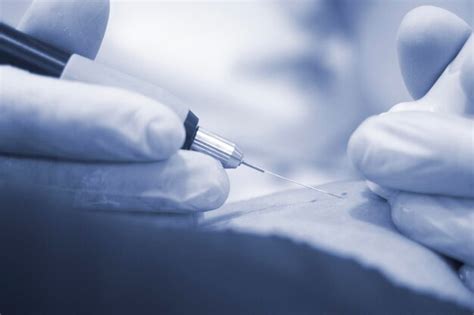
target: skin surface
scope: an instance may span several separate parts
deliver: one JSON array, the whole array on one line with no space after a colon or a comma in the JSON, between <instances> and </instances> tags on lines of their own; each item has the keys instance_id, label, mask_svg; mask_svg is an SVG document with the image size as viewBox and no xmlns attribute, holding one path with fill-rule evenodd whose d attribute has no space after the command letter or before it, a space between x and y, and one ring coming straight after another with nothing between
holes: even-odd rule
<instances>
[{"instance_id":1,"label":"skin surface","mask_svg":"<svg viewBox=\"0 0 474 315\"><path fill-rule=\"evenodd\" d=\"M389 281L375 268L367 268L353 260L336 255L325 249L318 250L301 240L222 231L213 232L159 227L150 215L146 216L134 213L76 211L53 203L38 203L35 194L16 196L18 190L12 190L4 200L0 214L0 246L3 254L0 264L2 283L0 287L0 308L3 314L91 314L358 314L472 314L468 309L423 293L410 290ZM319 196L290 192L289 196L295 202ZM167 226L172 216L164 216ZM248 201L249 206L255 205L255 201ZM241 203L241 209L246 209L245 203ZM163 214L155 219L163 220Z\"/></svg>"},{"instance_id":2,"label":"skin surface","mask_svg":"<svg viewBox=\"0 0 474 315\"><path fill-rule=\"evenodd\" d=\"M339 199L307 189L288 191L246 201L229 204L218 210L207 213L201 221L201 228L215 230L231 229L242 232L249 232L261 235L277 235L289 238L296 242L306 243L315 248L355 260L366 267L376 269L397 285L474 307L472 294L460 281L454 268L449 261L428 249L400 234L392 223L389 206L385 201L371 192L363 182L341 182L320 186L328 191L345 195L345 199Z\"/></svg>"}]
</instances>

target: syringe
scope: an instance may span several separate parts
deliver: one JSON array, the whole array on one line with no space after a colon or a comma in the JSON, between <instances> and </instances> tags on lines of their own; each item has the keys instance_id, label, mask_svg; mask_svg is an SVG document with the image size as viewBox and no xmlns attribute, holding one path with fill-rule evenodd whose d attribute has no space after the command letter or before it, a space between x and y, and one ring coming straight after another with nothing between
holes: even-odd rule
<instances>
[{"instance_id":1,"label":"syringe","mask_svg":"<svg viewBox=\"0 0 474 315\"><path fill-rule=\"evenodd\" d=\"M244 154L236 144L202 128L198 128L194 140L191 145L190 149L196 151L204 153L213 157L219 160L225 168L236 168L242 165L244 165L259 172L268 174L278 178L306 188L327 194L339 198L343 198L342 196L308 185L302 183L267 170L244 161Z\"/></svg>"}]
</instances>

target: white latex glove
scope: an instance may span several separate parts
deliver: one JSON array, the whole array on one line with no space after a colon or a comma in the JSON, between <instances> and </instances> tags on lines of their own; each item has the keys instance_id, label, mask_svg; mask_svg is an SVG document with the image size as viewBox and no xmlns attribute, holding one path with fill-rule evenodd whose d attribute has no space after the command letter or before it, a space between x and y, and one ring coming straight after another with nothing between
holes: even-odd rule
<instances>
[{"instance_id":1,"label":"white latex glove","mask_svg":"<svg viewBox=\"0 0 474 315\"><path fill-rule=\"evenodd\" d=\"M1 66L0 74L0 195L3 188L16 189L28 195L41 193L49 202L56 200L62 204L82 209L180 212L199 211L217 208L226 200L229 187L226 174L218 161L199 153L180 151L185 135L183 124L172 110L152 99L127 91L114 88L60 80L35 75L7 66ZM108 1L68 1L34 1L23 20L19 28L38 38L67 50L76 52L93 59L100 45L108 18Z\"/></svg>"},{"instance_id":2,"label":"white latex glove","mask_svg":"<svg viewBox=\"0 0 474 315\"><path fill-rule=\"evenodd\" d=\"M474 123L472 115L474 108L473 83L474 73L474 40L468 25L452 13L435 7L420 7L407 14L400 27L398 42L400 64L406 85L414 98L424 97L416 101L396 105L390 112L368 119L355 132L350 139L348 151L353 162L369 181L369 188L388 200L391 206L393 222L403 234L441 253L465 263L460 270L460 277L470 289L474 290ZM441 75L448 64L448 69Z\"/></svg>"}]
</instances>

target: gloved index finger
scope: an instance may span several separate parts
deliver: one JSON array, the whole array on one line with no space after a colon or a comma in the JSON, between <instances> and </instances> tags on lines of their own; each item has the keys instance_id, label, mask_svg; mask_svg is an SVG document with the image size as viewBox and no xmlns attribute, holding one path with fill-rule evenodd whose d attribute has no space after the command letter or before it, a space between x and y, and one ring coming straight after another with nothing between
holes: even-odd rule
<instances>
[{"instance_id":1,"label":"gloved index finger","mask_svg":"<svg viewBox=\"0 0 474 315\"><path fill-rule=\"evenodd\" d=\"M0 153L34 156L40 156L79 160L108 161L152 161L166 159L180 148L184 141L184 129L181 121L173 111L164 105L149 98L121 89L53 79L34 75L9 67L0 67L0 75L3 79L0 90Z\"/></svg>"},{"instance_id":2,"label":"gloved index finger","mask_svg":"<svg viewBox=\"0 0 474 315\"><path fill-rule=\"evenodd\" d=\"M353 162L366 178L384 187L400 190L422 193L439 194L466 197L474 197L474 148L473 144L474 134L474 121L469 118L454 115L426 112L405 112L388 113L368 119L353 134L349 143L348 152Z\"/></svg>"}]
</instances>

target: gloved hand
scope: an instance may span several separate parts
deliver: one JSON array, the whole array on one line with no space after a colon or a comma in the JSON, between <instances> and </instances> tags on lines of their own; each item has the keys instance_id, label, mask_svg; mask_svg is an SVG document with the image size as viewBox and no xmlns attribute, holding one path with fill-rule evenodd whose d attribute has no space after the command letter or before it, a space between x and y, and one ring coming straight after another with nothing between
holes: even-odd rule
<instances>
[{"instance_id":1,"label":"gloved hand","mask_svg":"<svg viewBox=\"0 0 474 315\"><path fill-rule=\"evenodd\" d=\"M26 194L40 192L50 202L55 199L76 208L86 209L182 212L207 210L219 207L227 197L229 188L227 176L219 162L207 156L195 152L179 151L184 141L185 134L183 124L173 111L160 103L146 97L124 90L75 82L63 81L35 75L3 65L0 70L0 191L7 187L20 190ZM98 51L108 19L108 1L68 1L35 1L26 14L20 26L23 31L62 48L67 51L73 51L93 59Z\"/></svg>"},{"instance_id":2,"label":"gloved hand","mask_svg":"<svg viewBox=\"0 0 474 315\"><path fill-rule=\"evenodd\" d=\"M389 201L393 222L403 234L441 253L465 263L460 270L460 277L470 289L474 291L474 117L465 114L473 112L474 106L473 84L474 80L474 46L470 26L450 12L434 7L420 7L407 14L399 29L398 45L400 64L407 88L415 99L425 96L417 101L398 104L390 112L368 119L354 133L349 141L348 153L355 165L370 182L368 187ZM438 80L443 70L451 63L442 81Z\"/></svg>"}]
</instances>

